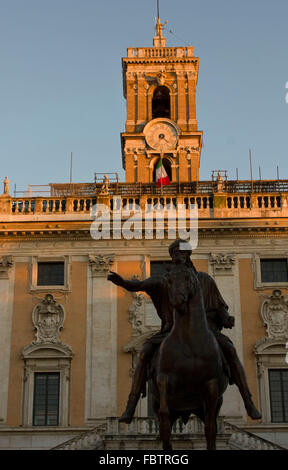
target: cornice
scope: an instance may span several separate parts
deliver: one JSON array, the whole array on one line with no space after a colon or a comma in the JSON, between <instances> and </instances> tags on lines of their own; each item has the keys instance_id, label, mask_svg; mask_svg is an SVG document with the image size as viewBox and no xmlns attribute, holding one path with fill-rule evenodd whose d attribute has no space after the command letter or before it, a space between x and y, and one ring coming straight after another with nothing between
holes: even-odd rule
<instances>
[{"instance_id":1,"label":"cornice","mask_svg":"<svg viewBox=\"0 0 288 470\"><path fill-rule=\"evenodd\" d=\"M249 238L253 239L262 238L287 238L288 234L288 217L262 218L206 218L201 218L201 214L199 214L198 227L198 235L200 239L213 238ZM0 241L32 241L36 240L45 241L92 241L90 230L93 219L90 218L86 220L77 220L49 221L49 225L43 221L39 222L32 220L26 220L22 222L11 221L5 222L0 225ZM168 220L164 218L164 227L165 239L167 239L168 227ZM111 233L110 240L113 240L113 219L111 219ZM122 217L122 224L130 218L130 214L126 217ZM143 222L143 240L145 240L145 226Z\"/></svg>"},{"instance_id":2,"label":"cornice","mask_svg":"<svg viewBox=\"0 0 288 470\"><path fill-rule=\"evenodd\" d=\"M93 240L90 234L90 230L84 229L80 230L64 229L51 230L47 231L41 230L32 230L34 231L20 229L4 230L0 231L0 243L3 241L33 241L37 240L44 241L89 241ZM249 238L253 239L262 238L288 238L288 227L221 227L199 227L198 232L199 238L213 238L217 237L226 238ZM164 227L165 238L167 239L168 227ZM113 233L111 229L111 240L113 240ZM143 240L145 240L145 233L143 229Z\"/></svg>"},{"instance_id":3,"label":"cornice","mask_svg":"<svg viewBox=\"0 0 288 470\"><path fill-rule=\"evenodd\" d=\"M123 64L127 65L128 64L134 64L165 63L189 63L198 64L199 62L199 58L191 57L162 57L146 58L142 58L136 57L138 58L123 58Z\"/></svg>"}]
</instances>

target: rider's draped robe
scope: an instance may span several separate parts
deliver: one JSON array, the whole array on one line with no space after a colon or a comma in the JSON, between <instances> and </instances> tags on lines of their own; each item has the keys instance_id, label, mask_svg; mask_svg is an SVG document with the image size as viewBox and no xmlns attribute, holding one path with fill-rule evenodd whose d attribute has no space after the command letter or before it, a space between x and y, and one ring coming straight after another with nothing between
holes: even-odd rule
<instances>
[{"instance_id":1,"label":"rider's draped robe","mask_svg":"<svg viewBox=\"0 0 288 470\"><path fill-rule=\"evenodd\" d=\"M150 343L160 343L167 335L170 331L173 325L173 308L169 300L167 276L169 276L169 273L166 274L153 276L142 282L143 290L150 296L153 303L162 322L160 331L147 340ZM204 306L209 326L216 336L218 336L222 328L222 323L224 319L229 317L228 307L221 295L213 278L206 273L198 271L197 276L201 286L203 293Z\"/></svg>"}]
</instances>

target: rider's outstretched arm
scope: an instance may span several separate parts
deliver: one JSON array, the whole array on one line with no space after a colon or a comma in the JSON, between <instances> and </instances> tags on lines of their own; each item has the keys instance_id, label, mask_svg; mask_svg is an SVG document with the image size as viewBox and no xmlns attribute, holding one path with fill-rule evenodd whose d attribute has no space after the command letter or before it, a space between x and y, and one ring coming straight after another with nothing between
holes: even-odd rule
<instances>
[{"instance_id":1,"label":"rider's outstretched arm","mask_svg":"<svg viewBox=\"0 0 288 470\"><path fill-rule=\"evenodd\" d=\"M142 281L137 279L129 280L123 279L121 276L114 272L110 272L112 273L109 273L107 279L114 283L114 284L124 288L125 289L132 292L143 291L149 294L152 288L153 289L157 287L157 278L151 278L151 277Z\"/></svg>"},{"instance_id":2,"label":"rider's outstretched arm","mask_svg":"<svg viewBox=\"0 0 288 470\"><path fill-rule=\"evenodd\" d=\"M110 272L107 278L109 280L115 284L122 287L131 292L136 292L141 291L146 293L150 296L155 307L158 315L162 322L161 331L166 331L164 330L170 331L172 327L173 323L173 316L169 308L165 308L164 311L161 307L161 301L159 301L159 295L162 299L163 289L163 282L165 282L162 276L153 276L142 281L136 279L130 280L126 280L116 273Z\"/></svg>"}]
</instances>

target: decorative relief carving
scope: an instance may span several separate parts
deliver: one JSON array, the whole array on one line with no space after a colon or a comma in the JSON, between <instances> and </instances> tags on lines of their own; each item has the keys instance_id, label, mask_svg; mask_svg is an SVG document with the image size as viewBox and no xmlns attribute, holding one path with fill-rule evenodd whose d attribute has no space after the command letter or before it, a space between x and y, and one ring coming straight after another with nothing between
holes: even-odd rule
<instances>
[{"instance_id":1,"label":"decorative relief carving","mask_svg":"<svg viewBox=\"0 0 288 470\"><path fill-rule=\"evenodd\" d=\"M22 356L24 369L23 386L23 425L33 425L33 393L34 373L41 371L45 372L50 371L59 371L60 379L61 404L59 410L59 426L67 426L69 417L69 383L71 364L73 353L71 347L61 341L59 336L64 324L65 314L63 307L55 300L53 295L49 293L34 307L32 314L32 319L35 330L36 339L24 347L22 351Z\"/></svg>"},{"instance_id":2,"label":"decorative relief carving","mask_svg":"<svg viewBox=\"0 0 288 470\"><path fill-rule=\"evenodd\" d=\"M61 342L59 338L60 332L62 330L64 322L64 311L62 306L56 302L52 294L46 294L44 299L33 309L32 320L36 330L36 343L59 343Z\"/></svg>"},{"instance_id":3,"label":"decorative relief carving","mask_svg":"<svg viewBox=\"0 0 288 470\"><path fill-rule=\"evenodd\" d=\"M288 339L288 300L284 298L280 289L275 289L270 296L267 297L264 301L261 308L261 314L266 330L268 338L278 339L283 338Z\"/></svg>"},{"instance_id":4,"label":"decorative relief carving","mask_svg":"<svg viewBox=\"0 0 288 470\"><path fill-rule=\"evenodd\" d=\"M231 273L232 271L233 266L235 263L235 258L234 254L216 253L218 254L210 253L210 255L209 260L212 265L214 270L214 274L220 274Z\"/></svg>"},{"instance_id":5,"label":"decorative relief carving","mask_svg":"<svg viewBox=\"0 0 288 470\"><path fill-rule=\"evenodd\" d=\"M0 279L8 279L9 270L13 265L14 264L13 257L10 255L5 255L1 257L0 258Z\"/></svg>"},{"instance_id":6,"label":"decorative relief carving","mask_svg":"<svg viewBox=\"0 0 288 470\"><path fill-rule=\"evenodd\" d=\"M143 147L131 147L125 146L124 150L126 154L134 153L135 154L146 154L146 148L142 146Z\"/></svg>"},{"instance_id":7,"label":"decorative relief carving","mask_svg":"<svg viewBox=\"0 0 288 470\"><path fill-rule=\"evenodd\" d=\"M187 75L188 79L192 79L195 75L195 67L193 64L191 67L191 70L187 72Z\"/></svg>"},{"instance_id":8,"label":"decorative relief carving","mask_svg":"<svg viewBox=\"0 0 288 470\"><path fill-rule=\"evenodd\" d=\"M161 71L157 74L156 79L157 83L159 86L163 86L166 80L166 73L163 71Z\"/></svg>"},{"instance_id":9,"label":"decorative relief carving","mask_svg":"<svg viewBox=\"0 0 288 470\"><path fill-rule=\"evenodd\" d=\"M114 262L115 255L113 254L110 254L106 255L89 255L89 262L92 272L92 277L97 277L106 276L108 272L111 268Z\"/></svg>"},{"instance_id":10,"label":"decorative relief carving","mask_svg":"<svg viewBox=\"0 0 288 470\"><path fill-rule=\"evenodd\" d=\"M257 370L257 376L259 384L259 393L262 415L262 423L271 423L270 404L270 395L268 375L269 369L276 369L285 367L287 360L286 351L288 335L288 300L282 294L281 289L274 289L272 294L266 297L262 304L260 313L266 328L266 335L258 340L254 346L253 351L256 358Z\"/></svg>"},{"instance_id":11,"label":"decorative relief carving","mask_svg":"<svg viewBox=\"0 0 288 470\"><path fill-rule=\"evenodd\" d=\"M132 303L129 308L129 322L131 323L132 327L132 336L137 336L142 334L143 333L144 325L143 326L144 320L144 316L143 314L144 310L143 308L144 296L143 294L133 293L133 298Z\"/></svg>"},{"instance_id":12,"label":"decorative relief carving","mask_svg":"<svg viewBox=\"0 0 288 470\"><path fill-rule=\"evenodd\" d=\"M13 265L13 257L10 255L5 255L0 258L0 266L7 267L9 268L10 267Z\"/></svg>"},{"instance_id":13,"label":"decorative relief carving","mask_svg":"<svg viewBox=\"0 0 288 470\"><path fill-rule=\"evenodd\" d=\"M263 364L259 358L259 357L256 358L257 374L257 378L260 379L263 377L265 370L265 368Z\"/></svg>"},{"instance_id":14,"label":"decorative relief carving","mask_svg":"<svg viewBox=\"0 0 288 470\"><path fill-rule=\"evenodd\" d=\"M287 343L288 335L288 300L282 294L281 289L274 289L272 294L266 297L261 307L261 314L267 335L258 340L254 346L253 352L256 356L259 355L268 354L270 349L273 354L278 349L281 354L285 347L285 343Z\"/></svg>"},{"instance_id":15,"label":"decorative relief carving","mask_svg":"<svg viewBox=\"0 0 288 470\"><path fill-rule=\"evenodd\" d=\"M146 299L145 295L140 293L132 293L132 302L129 308L129 321L132 326L132 339L128 344L124 346L124 352L139 352L144 341L158 331L160 327L160 321L153 305L150 301Z\"/></svg>"},{"instance_id":16,"label":"decorative relief carving","mask_svg":"<svg viewBox=\"0 0 288 470\"><path fill-rule=\"evenodd\" d=\"M200 151L200 147L194 146L180 146L180 148L179 149L183 151L194 153L196 153Z\"/></svg>"},{"instance_id":17,"label":"decorative relief carving","mask_svg":"<svg viewBox=\"0 0 288 470\"><path fill-rule=\"evenodd\" d=\"M38 347L49 346L58 346L69 355L72 353L71 348L60 340L60 332L63 328L65 316L63 306L57 303L52 294L46 294L43 300L34 307L32 314L32 319L35 331L36 340L32 341L29 345L25 346L23 350L23 355Z\"/></svg>"}]
</instances>

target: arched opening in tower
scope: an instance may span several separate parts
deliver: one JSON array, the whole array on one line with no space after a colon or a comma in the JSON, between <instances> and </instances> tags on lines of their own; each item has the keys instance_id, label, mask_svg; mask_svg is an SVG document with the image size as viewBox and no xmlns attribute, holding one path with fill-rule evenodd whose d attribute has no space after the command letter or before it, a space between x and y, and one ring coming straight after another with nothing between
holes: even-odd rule
<instances>
[{"instance_id":1,"label":"arched opening in tower","mask_svg":"<svg viewBox=\"0 0 288 470\"><path fill-rule=\"evenodd\" d=\"M170 94L169 89L165 86L158 86L154 91L152 101L152 119L162 117L166 118L170 118Z\"/></svg>"},{"instance_id":2,"label":"arched opening in tower","mask_svg":"<svg viewBox=\"0 0 288 470\"><path fill-rule=\"evenodd\" d=\"M171 163L169 159L168 158L164 158L163 157L162 162L160 158L158 159L157 159L154 165L153 174L153 181L160 186L161 186L161 178L162 180L162 184L167 185L165 184L169 184L172 180L172 176ZM163 166L163 169L161 169L161 166Z\"/></svg>"}]
</instances>

